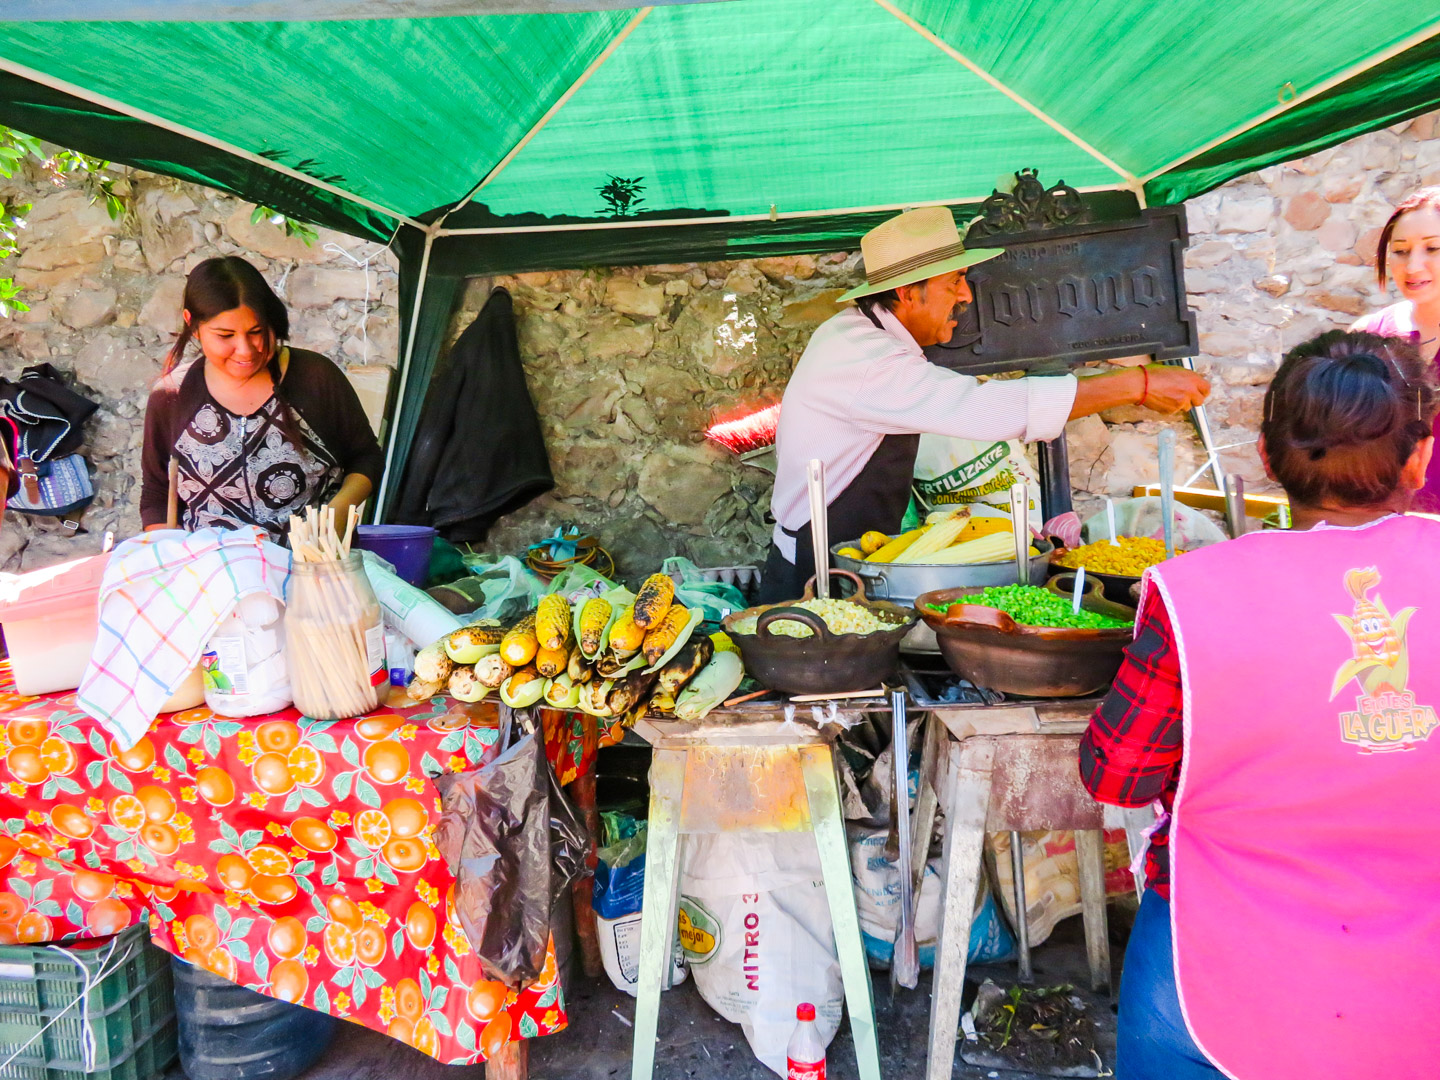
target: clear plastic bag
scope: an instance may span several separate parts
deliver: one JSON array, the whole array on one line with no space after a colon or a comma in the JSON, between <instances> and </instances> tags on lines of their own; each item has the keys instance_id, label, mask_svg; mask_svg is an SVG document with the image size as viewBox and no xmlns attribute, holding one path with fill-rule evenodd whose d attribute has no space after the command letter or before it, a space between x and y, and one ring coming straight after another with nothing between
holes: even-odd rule
<instances>
[{"instance_id":1,"label":"clear plastic bag","mask_svg":"<svg viewBox=\"0 0 1440 1080\"><path fill-rule=\"evenodd\" d=\"M603 595L616 587L617 583L586 566L577 564L566 568L554 577L546 590L547 594L561 595L573 605L582 604L589 599Z\"/></svg>"},{"instance_id":2,"label":"clear plastic bag","mask_svg":"<svg viewBox=\"0 0 1440 1080\"><path fill-rule=\"evenodd\" d=\"M682 604L689 610L701 609L705 621L717 623L732 612L745 609L748 605L742 593L734 586L721 582L708 580L694 563L684 557L671 557L664 561L661 572L675 580L677 584L675 602Z\"/></svg>"},{"instance_id":3,"label":"clear plastic bag","mask_svg":"<svg viewBox=\"0 0 1440 1080\"><path fill-rule=\"evenodd\" d=\"M1163 519L1160 496L1144 496L1114 503L1117 536L1163 538ZM1177 549L1188 551L1228 539L1223 530L1198 510L1175 502L1174 542ZM1102 510L1085 521L1082 535L1087 543L1109 540L1109 528L1106 511Z\"/></svg>"},{"instance_id":4,"label":"clear plastic bag","mask_svg":"<svg viewBox=\"0 0 1440 1080\"><path fill-rule=\"evenodd\" d=\"M513 556L505 556L494 562L480 556L465 556L465 562L472 575L478 579L484 595L484 603L471 614L471 619L493 618L508 624L534 608L547 590L547 584L526 566L524 562Z\"/></svg>"}]
</instances>

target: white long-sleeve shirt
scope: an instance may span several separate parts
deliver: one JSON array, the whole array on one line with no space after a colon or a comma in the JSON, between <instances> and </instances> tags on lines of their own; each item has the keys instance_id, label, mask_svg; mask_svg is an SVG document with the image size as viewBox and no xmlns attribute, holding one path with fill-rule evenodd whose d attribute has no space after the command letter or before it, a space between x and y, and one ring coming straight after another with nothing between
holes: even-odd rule
<instances>
[{"instance_id":1,"label":"white long-sleeve shirt","mask_svg":"<svg viewBox=\"0 0 1440 1080\"><path fill-rule=\"evenodd\" d=\"M796 531L810 520L805 471L809 460L819 457L825 464L827 498L833 502L860 473L887 434L925 433L979 440L1047 441L1062 434L1075 398L1077 380L1071 375L985 382L932 364L900 321L889 310L874 309L884 328L878 328L857 308L847 308L826 321L814 333L794 371L783 396L776 443L777 469L772 498L775 543L793 563L795 543L780 527Z\"/></svg>"}]
</instances>

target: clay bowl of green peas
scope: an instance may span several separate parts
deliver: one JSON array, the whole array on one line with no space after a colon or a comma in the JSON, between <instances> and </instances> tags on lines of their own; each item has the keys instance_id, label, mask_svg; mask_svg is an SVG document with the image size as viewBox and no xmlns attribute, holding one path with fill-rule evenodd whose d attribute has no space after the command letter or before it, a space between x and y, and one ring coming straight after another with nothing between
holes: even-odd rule
<instances>
[{"instance_id":1,"label":"clay bowl of green peas","mask_svg":"<svg viewBox=\"0 0 1440 1080\"><path fill-rule=\"evenodd\" d=\"M1051 578L1044 587L1025 585L951 588L924 593L915 600L915 609L935 633L942 654L952 671L978 685L1020 696L1052 698L1082 696L1099 692L1111 684L1133 632L1135 609L1106 599L1101 581L1087 580L1077 612L1074 603L1075 574L1062 574Z\"/></svg>"}]
</instances>

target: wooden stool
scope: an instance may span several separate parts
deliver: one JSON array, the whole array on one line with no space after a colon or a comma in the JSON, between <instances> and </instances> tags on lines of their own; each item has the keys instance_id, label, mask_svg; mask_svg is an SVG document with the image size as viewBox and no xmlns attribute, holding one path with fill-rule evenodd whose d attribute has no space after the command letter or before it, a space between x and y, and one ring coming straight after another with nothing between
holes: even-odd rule
<instances>
[{"instance_id":1,"label":"wooden stool","mask_svg":"<svg viewBox=\"0 0 1440 1080\"><path fill-rule=\"evenodd\" d=\"M679 833L814 831L835 937L861 1080L881 1080L869 971L861 939L832 743L834 725L821 729L803 717L785 724L778 713L747 710L730 716L718 710L699 723L639 720L634 729L656 749L650 773L651 789L631 1080L650 1080L653 1073L660 995L670 973L680 880Z\"/></svg>"},{"instance_id":2,"label":"wooden stool","mask_svg":"<svg viewBox=\"0 0 1440 1080\"><path fill-rule=\"evenodd\" d=\"M917 807L916 835L929 839L937 793L946 815L942 873L944 903L933 981L926 1080L944 1080L952 1075L976 889L980 874L986 832L1067 829L1075 831L1083 919L1092 990L1110 987L1110 959L1105 910L1103 811L1084 788L1078 774L1078 745L1083 719L1041 706L1054 717L1045 724L1035 708L947 709L933 712L925 756L935 765L929 781L934 794L922 796ZM1023 872L1015 873L1018 920L1024 919Z\"/></svg>"}]
</instances>

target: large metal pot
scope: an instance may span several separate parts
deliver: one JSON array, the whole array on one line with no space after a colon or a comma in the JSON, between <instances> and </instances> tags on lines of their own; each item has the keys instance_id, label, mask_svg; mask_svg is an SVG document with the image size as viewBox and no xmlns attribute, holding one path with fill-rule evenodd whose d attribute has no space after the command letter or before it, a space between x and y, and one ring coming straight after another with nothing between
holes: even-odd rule
<instances>
[{"instance_id":1,"label":"large metal pot","mask_svg":"<svg viewBox=\"0 0 1440 1080\"><path fill-rule=\"evenodd\" d=\"M1022 626L998 609L965 603L966 597L980 591L976 588L954 588L925 593L916 599L917 612L934 631L942 654L953 671L977 685L1011 694L1036 697L1072 697L1096 693L1108 687L1120 666L1124 649L1133 637L1131 628L1081 629ZM1118 617L1134 619L1135 609L1103 600L1101 583L1088 583L1082 605L1085 609ZM1048 585L1058 593L1065 579L1057 576ZM943 612L932 609L932 604L946 606Z\"/></svg>"},{"instance_id":2,"label":"large metal pot","mask_svg":"<svg viewBox=\"0 0 1440 1080\"><path fill-rule=\"evenodd\" d=\"M915 611L886 602L868 600L862 580L846 571L830 570L831 574L846 577L854 583L857 592L847 600L860 604L895 628L868 634L832 634L819 616L791 602L753 607L727 616L722 623L740 650L747 673L768 688L791 694L822 694L871 689L894 675L899 665L899 642L917 621ZM782 619L793 619L811 628L812 637L796 638L772 633L771 624ZM736 633L734 625L753 616L757 618L755 634ZM806 585L802 600L813 599L813 577Z\"/></svg>"},{"instance_id":3,"label":"large metal pot","mask_svg":"<svg viewBox=\"0 0 1440 1080\"><path fill-rule=\"evenodd\" d=\"M990 586L1014 584L1018 578L1014 558L999 562L958 565L934 564L873 563L838 554L839 549L846 547L860 548L858 540L849 540L831 547L832 558L836 566L863 579L869 596L903 605L910 605L923 593L944 589L973 587L977 589ZM1039 586L1045 583L1053 545L1049 540L1031 540L1038 553L1029 558L1029 583Z\"/></svg>"}]
</instances>

